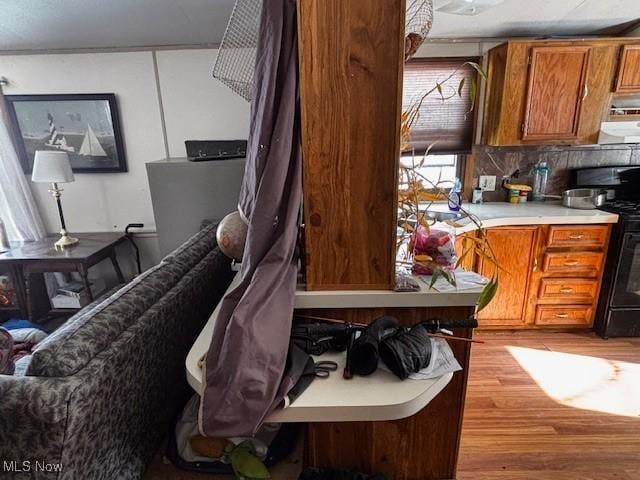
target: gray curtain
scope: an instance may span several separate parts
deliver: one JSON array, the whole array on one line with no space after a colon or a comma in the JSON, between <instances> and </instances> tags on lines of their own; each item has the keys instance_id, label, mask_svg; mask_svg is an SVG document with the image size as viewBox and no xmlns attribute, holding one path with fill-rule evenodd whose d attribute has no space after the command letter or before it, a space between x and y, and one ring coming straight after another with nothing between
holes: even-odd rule
<instances>
[{"instance_id":1,"label":"gray curtain","mask_svg":"<svg viewBox=\"0 0 640 480\"><path fill-rule=\"evenodd\" d=\"M302 167L299 137L296 8L296 0L271 0L263 2L251 114L251 124L247 164L238 207L248 223L247 240L240 275L241 283L222 300L203 374L206 383L200 410L200 428L204 435L219 437L252 436L272 410L276 408L292 385L292 381L284 375L292 318L297 271L296 247L302 199Z\"/></svg>"},{"instance_id":2,"label":"gray curtain","mask_svg":"<svg viewBox=\"0 0 640 480\"><path fill-rule=\"evenodd\" d=\"M14 141L18 133L11 121L6 101L0 86L0 219L5 223L10 240L38 240L46 237L46 232L26 177L20 163Z\"/></svg>"}]
</instances>

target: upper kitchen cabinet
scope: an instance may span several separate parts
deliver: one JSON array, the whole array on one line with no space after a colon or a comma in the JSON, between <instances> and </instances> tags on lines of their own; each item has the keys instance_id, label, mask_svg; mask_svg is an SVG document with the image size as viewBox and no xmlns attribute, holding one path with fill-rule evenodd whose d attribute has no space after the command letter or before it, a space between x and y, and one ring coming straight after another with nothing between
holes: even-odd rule
<instances>
[{"instance_id":1,"label":"upper kitchen cabinet","mask_svg":"<svg viewBox=\"0 0 640 480\"><path fill-rule=\"evenodd\" d=\"M549 46L531 48L530 55L525 115L522 125L522 141L547 140L577 140L582 102L588 96L587 82L587 72L589 64L590 47L559 47Z\"/></svg>"},{"instance_id":2,"label":"upper kitchen cabinet","mask_svg":"<svg viewBox=\"0 0 640 480\"><path fill-rule=\"evenodd\" d=\"M601 123L607 116L623 41L640 46L640 41L633 39L597 39L593 40L516 40L500 45L489 51L487 69L488 79L485 97L483 124L483 143L496 146L509 145L554 144L597 144Z\"/></svg>"},{"instance_id":3,"label":"upper kitchen cabinet","mask_svg":"<svg viewBox=\"0 0 640 480\"><path fill-rule=\"evenodd\" d=\"M640 93L640 45L623 45L621 52L615 91L618 93Z\"/></svg>"}]
</instances>

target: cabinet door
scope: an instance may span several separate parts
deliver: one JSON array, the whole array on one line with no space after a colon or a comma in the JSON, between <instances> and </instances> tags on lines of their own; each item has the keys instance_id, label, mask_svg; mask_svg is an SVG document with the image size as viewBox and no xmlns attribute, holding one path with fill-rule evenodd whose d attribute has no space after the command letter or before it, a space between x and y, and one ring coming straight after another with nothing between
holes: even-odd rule
<instances>
[{"instance_id":1,"label":"cabinet door","mask_svg":"<svg viewBox=\"0 0 640 480\"><path fill-rule=\"evenodd\" d=\"M626 45L622 47L616 86L615 91L625 93L640 92L640 45Z\"/></svg>"},{"instance_id":2,"label":"cabinet door","mask_svg":"<svg viewBox=\"0 0 640 480\"><path fill-rule=\"evenodd\" d=\"M577 140L583 99L588 93L586 85L586 77L589 61L590 47L569 46L565 47L533 47L531 51L526 110L522 137L523 141L548 140Z\"/></svg>"},{"instance_id":3,"label":"cabinet door","mask_svg":"<svg viewBox=\"0 0 640 480\"><path fill-rule=\"evenodd\" d=\"M530 272L532 271L537 227L533 226L522 226L520 227L504 227L488 229L487 233L490 244L496 256L500 267L499 276L499 285L496 295L490 304L477 315L480 326L516 326L525 325L524 309L527 296ZM478 273L490 278L494 275L496 267L486 259L480 258Z\"/></svg>"}]
</instances>

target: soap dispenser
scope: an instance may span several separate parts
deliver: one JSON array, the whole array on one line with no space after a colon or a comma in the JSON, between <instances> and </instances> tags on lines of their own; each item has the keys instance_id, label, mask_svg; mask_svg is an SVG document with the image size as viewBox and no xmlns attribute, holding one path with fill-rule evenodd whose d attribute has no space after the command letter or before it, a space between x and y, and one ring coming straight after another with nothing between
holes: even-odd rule
<instances>
[{"instance_id":1,"label":"soap dispenser","mask_svg":"<svg viewBox=\"0 0 640 480\"><path fill-rule=\"evenodd\" d=\"M448 198L448 202L449 210L455 212L459 211L462 203L462 194L461 196L462 189L462 185L459 179L455 178L454 184L449 194Z\"/></svg>"}]
</instances>

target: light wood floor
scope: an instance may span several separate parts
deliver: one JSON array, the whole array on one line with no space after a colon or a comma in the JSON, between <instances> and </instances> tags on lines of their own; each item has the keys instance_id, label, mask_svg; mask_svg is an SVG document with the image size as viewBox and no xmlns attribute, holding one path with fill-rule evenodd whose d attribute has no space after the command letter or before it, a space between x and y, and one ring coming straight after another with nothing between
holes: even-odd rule
<instances>
[{"instance_id":1,"label":"light wood floor","mask_svg":"<svg viewBox=\"0 0 640 480\"><path fill-rule=\"evenodd\" d=\"M458 480L640 480L640 339L620 339L602 340L590 333L535 332L481 332L476 336L487 341L485 345L474 345L473 350L459 465ZM147 472L146 480L212 480L216 477L183 473L164 463L158 458ZM295 480L300 454L293 456L291 463L278 466L272 473L275 480Z\"/></svg>"},{"instance_id":2,"label":"light wood floor","mask_svg":"<svg viewBox=\"0 0 640 480\"><path fill-rule=\"evenodd\" d=\"M477 336L487 341L485 345L474 345L473 350L459 464L458 480L638 480L640 476L640 339L617 339L603 340L590 333L568 333L519 332L515 333L481 333ZM607 413L586 409L585 407L614 411Z\"/></svg>"}]
</instances>

